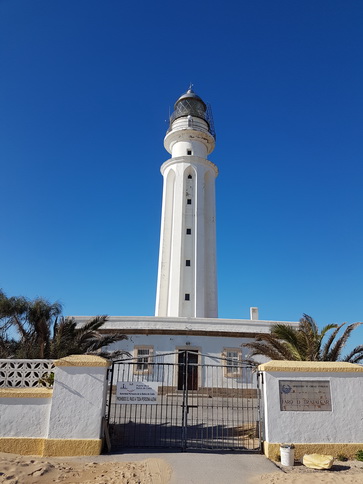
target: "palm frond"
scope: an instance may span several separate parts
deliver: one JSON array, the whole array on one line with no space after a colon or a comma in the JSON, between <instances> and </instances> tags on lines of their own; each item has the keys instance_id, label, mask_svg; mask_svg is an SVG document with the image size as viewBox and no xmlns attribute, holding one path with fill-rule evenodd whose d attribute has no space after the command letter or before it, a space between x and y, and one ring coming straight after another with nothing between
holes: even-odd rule
<instances>
[{"instance_id":1,"label":"palm frond","mask_svg":"<svg viewBox=\"0 0 363 484\"><path fill-rule=\"evenodd\" d=\"M252 358L253 356L262 355L274 360L280 360L285 359L280 353L270 346L268 344L264 343L254 342L256 343L246 343L242 345L252 350L248 355L248 358Z\"/></svg>"},{"instance_id":2,"label":"palm frond","mask_svg":"<svg viewBox=\"0 0 363 484\"><path fill-rule=\"evenodd\" d=\"M328 339L328 340L324 345L321 351L321 361L329 361L328 356L330 352L331 346L340 330L346 323L343 323L339 325L334 325L335 329Z\"/></svg>"},{"instance_id":3,"label":"palm frond","mask_svg":"<svg viewBox=\"0 0 363 484\"><path fill-rule=\"evenodd\" d=\"M299 321L299 328L307 333L311 333L316 334L318 333L318 329L316 324L312 317L304 313L303 312L303 316Z\"/></svg>"},{"instance_id":4,"label":"palm frond","mask_svg":"<svg viewBox=\"0 0 363 484\"><path fill-rule=\"evenodd\" d=\"M262 334L257 337L255 342L249 343L243 345L253 350L253 355L251 354L250 356L254 356L260 354L269 357L273 359L283 359L292 360L296 359L295 352L291 350L290 345L283 341L282 341L273 334ZM263 352L258 353L255 351L260 351L263 350ZM260 345L262 341L263 346Z\"/></svg>"},{"instance_id":5,"label":"palm frond","mask_svg":"<svg viewBox=\"0 0 363 484\"><path fill-rule=\"evenodd\" d=\"M279 339L290 342L290 343L295 344L297 343L297 334L295 329L290 326L286 324L274 324L271 328L270 333Z\"/></svg>"},{"instance_id":6,"label":"palm frond","mask_svg":"<svg viewBox=\"0 0 363 484\"><path fill-rule=\"evenodd\" d=\"M360 345L356 347L343 359L343 361L353 363L358 363L363 360L363 345Z\"/></svg>"},{"instance_id":7,"label":"palm frond","mask_svg":"<svg viewBox=\"0 0 363 484\"><path fill-rule=\"evenodd\" d=\"M24 323L18 315L12 315L10 319L11 324L12 324L20 335L20 336L22 339L26 339L27 338L29 333L26 328Z\"/></svg>"},{"instance_id":8,"label":"palm frond","mask_svg":"<svg viewBox=\"0 0 363 484\"><path fill-rule=\"evenodd\" d=\"M329 352L327 356L327 360L330 361L338 361L339 358L342 350L344 347L352 331L357 327L363 324L363 323L359 322L351 324L347 326L343 334L337 341L330 351Z\"/></svg>"},{"instance_id":9,"label":"palm frond","mask_svg":"<svg viewBox=\"0 0 363 484\"><path fill-rule=\"evenodd\" d=\"M101 315L103 316L95 316L85 323L81 325L77 326L77 331L79 334L86 333L92 331L96 331L100 329L107 321L108 317L105 315Z\"/></svg>"},{"instance_id":10,"label":"palm frond","mask_svg":"<svg viewBox=\"0 0 363 484\"><path fill-rule=\"evenodd\" d=\"M127 339L126 335L120 333L116 333L111 335L103 335L97 334L93 337L91 337L86 341L84 343L84 347L82 349L87 353L97 351L110 345L121 340Z\"/></svg>"},{"instance_id":11,"label":"palm frond","mask_svg":"<svg viewBox=\"0 0 363 484\"><path fill-rule=\"evenodd\" d=\"M329 324L325 326L324 326L320 333L322 337L323 338L329 330L335 329L339 326L336 324ZM343 324L345 324L344 322Z\"/></svg>"},{"instance_id":12,"label":"palm frond","mask_svg":"<svg viewBox=\"0 0 363 484\"><path fill-rule=\"evenodd\" d=\"M124 350L116 350L114 351L101 351L89 352L86 354L93 354L107 359L113 361L117 359L131 358L132 354Z\"/></svg>"}]
</instances>

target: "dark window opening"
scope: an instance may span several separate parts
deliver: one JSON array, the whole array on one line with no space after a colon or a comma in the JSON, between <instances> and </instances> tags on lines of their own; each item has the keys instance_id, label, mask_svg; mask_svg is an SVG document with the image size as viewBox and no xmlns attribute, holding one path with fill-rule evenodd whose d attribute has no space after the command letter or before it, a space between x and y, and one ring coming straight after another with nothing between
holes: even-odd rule
<instances>
[{"instance_id":1,"label":"dark window opening","mask_svg":"<svg viewBox=\"0 0 363 484\"><path fill-rule=\"evenodd\" d=\"M190 260L186 260L186 266L190 266L191 265L191 261Z\"/></svg>"},{"instance_id":2,"label":"dark window opening","mask_svg":"<svg viewBox=\"0 0 363 484\"><path fill-rule=\"evenodd\" d=\"M192 175L190 173L188 176L188 179L192 179Z\"/></svg>"},{"instance_id":3,"label":"dark window opening","mask_svg":"<svg viewBox=\"0 0 363 484\"><path fill-rule=\"evenodd\" d=\"M188 149L187 151L187 155L192 155L192 151Z\"/></svg>"},{"instance_id":4,"label":"dark window opening","mask_svg":"<svg viewBox=\"0 0 363 484\"><path fill-rule=\"evenodd\" d=\"M189 235L191 235L191 228L187 228L186 230L186 234Z\"/></svg>"},{"instance_id":5,"label":"dark window opening","mask_svg":"<svg viewBox=\"0 0 363 484\"><path fill-rule=\"evenodd\" d=\"M185 296L185 300L188 301L190 300L190 294L186 293Z\"/></svg>"},{"instance_id":6,"label":"dark window opening","mask_svg":"<svg viewBox=\"0 0 363 484\"><path fill-rule=\"evenodd\" d=\"M189 204L189 206L192 202L192 200L191 199L187 199L187 204Z\"/></svg>"}]
</instances>

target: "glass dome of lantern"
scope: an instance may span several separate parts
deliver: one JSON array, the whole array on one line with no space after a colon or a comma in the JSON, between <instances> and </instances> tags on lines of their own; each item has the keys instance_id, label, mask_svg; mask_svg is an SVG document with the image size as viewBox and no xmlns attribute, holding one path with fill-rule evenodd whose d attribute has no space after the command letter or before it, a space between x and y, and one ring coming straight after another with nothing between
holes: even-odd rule
<instances>
[{"instance_id":1,"label":"glass dome of lantern","mask_svg":"<svg viewBox=\"0 0 363 484\"><path fill-rule=\"evenodd\" d=\"M181 96L177 100L174 105L174 110L170 118L170 123L169 132L172 127L172 123L178 118L191 116L199 118L203 120L208 124L209 131L215 138L215 133L213 124L213 120L210 106L208 105L193 91L192 86L190 86L186 93Z\"/></svg>"}]
</instances>

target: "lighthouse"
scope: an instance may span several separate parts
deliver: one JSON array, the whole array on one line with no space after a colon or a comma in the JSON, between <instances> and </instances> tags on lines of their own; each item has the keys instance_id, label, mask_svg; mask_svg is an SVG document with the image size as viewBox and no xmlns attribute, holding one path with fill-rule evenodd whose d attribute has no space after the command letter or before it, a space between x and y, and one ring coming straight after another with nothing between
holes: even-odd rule
<instances>
[{"instance_id":1,"label":"lighthouse","mask_svg":"<svg viewBox=\"0 0 363 484\"><path fill-rule=\"evenodd\" d=\"M170 120L170 124L164 140L164 146L171 156L161 167L163 178L163 193L157 290L155 315L159 317L218 318L216 259L216 224L215 201L215 180L218 174L218 168L206 158L215 148L215 135L210 108L206 104L191 88L176 101Z\"/></svg>"}]
</instances>

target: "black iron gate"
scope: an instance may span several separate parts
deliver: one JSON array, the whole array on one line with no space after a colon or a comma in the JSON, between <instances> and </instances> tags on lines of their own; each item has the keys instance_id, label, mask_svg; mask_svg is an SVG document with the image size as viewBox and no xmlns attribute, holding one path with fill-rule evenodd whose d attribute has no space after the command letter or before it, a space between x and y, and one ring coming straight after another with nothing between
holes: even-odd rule
<instances>
[{"instance_id":1,"label":"black iron gate","mask_svg":"<svg viewBox=\"0 0 363 484\"><path fill-rule=\"evenodd\" d=\"M217 358L189 350L180 350L175 353L121 360L114 362L112 367L108 405L108 422L112 446L128 448L157 448L206 449L248 451L260 451L260 399L257 379L252 367L242 362L226 358Z\"/></svg>"}]
</instances>

